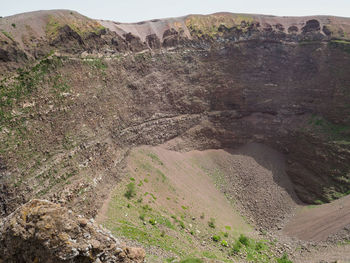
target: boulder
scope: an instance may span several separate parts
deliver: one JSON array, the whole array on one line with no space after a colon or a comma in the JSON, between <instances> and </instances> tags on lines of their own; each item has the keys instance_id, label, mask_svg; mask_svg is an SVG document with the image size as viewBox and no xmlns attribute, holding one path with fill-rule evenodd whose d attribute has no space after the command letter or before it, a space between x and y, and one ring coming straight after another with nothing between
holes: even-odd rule
<instances>
[{"instance_id":1,"label":"boulder","mask_svg":"<svg viewBox=\"0 0 350 263\"><path fill-rule=\"evenodd\" d=\"M121 247L120 242L107 231L89 220L75 214L66 208L48 201L42 200L33 200L20 207L14 212L4 219L0 226L0 263L14 263L37 262L53 263L74 262L80 263L97 262L144 262L145 255L145 251L140 248Z\"/></svg>"}]
</instances>

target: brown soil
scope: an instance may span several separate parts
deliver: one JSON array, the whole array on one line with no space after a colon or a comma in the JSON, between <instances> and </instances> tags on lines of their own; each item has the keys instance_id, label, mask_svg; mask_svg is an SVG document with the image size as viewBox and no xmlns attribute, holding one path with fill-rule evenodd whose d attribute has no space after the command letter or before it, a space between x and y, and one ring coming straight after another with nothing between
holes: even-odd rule
<instances>
[{"instance_id":1,"label":"brown soil","mask_svg":"<svg viewBox=\"0 0 350 263\"><path fill-rule=\"evenodd\" d=\"M187 153L205 168L209 172L217 175L222 178L217 182L218 186L225 194L238 202L238 209L247 217L249 221L265 229L278 229L282 223L293 211L299 201L294 192L292 184L285 171L285 156L265 145L256 143L250 143L235 150L218 150L192 151ZM169 142L166 147L174 147L173 143Z\"/></svg>"},{"instance_id":2,"label":"brown soil","mask_svg":"<svg viewBox=\"0 0 350 263\"><path fill-rule=\"evenodd\" d=\"M229 226L235 229L245 232L250 229L238 213L233 208L229 201L225 196L215 185L212 178L200 166L196 165L195 159L199 159L202 155L206 155L210 154L210 151L205 151L202 153L198 151L193 151L186 153L175 152L167 150L161 147L155 147L151 150L160 157L161 160L166 168L165 176L169 179L171 185L176 188L176 192L181 198L178 199L179 203L175 205L178 207L186 206L193 210L195 216L199 218L203 212L208 220L210 218L215 218L218 224L225 226ZM166 194L159 191L159 201L162 205L166 205ZM220 155L223 152L219 150L216 155Z\"/></svg>"},{"instance_id":3,"label":"brown soil","mask_svg":"<svg viewBox=\"0 0 350 263\"><path fill-rule=\"evenodd\" d=\"M331 235L335 235L345 227L350 225L350 196L346 196L331 203L317 206L312 208L306 207L302 208L290 221L286 226L283 231L286 235L293 237L297 237L298 239L310 241L326 241Z\"/></svg>"},{"instance_id":4,"label":"brown soil","mask_svg":"<svg viewBox=\"0 0 350 263\"><path fill-rule=\"evenodd\" d=\"M294 260L292 261L295 263L306 263L304 262L311 263L335 263L333 262L340 263L349 263L350 261L350 245L342 245L338 246L322 247L308 253L304 253L299 256L296 256Z\"/></svg>"}]
</instances>

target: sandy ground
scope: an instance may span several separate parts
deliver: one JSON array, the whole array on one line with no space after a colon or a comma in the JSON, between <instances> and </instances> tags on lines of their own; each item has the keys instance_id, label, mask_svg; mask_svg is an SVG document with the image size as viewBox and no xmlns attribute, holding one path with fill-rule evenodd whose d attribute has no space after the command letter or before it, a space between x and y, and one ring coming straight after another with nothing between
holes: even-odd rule
<instances>
[{"instance_id":1,"label":"sandy ground","mask_svg":"<svg viewBox=\"0 0 350 263\"><path fill-rule=\"evenodd\" d=\"M326 241L328 237L336 233L341 230L348 225L350 225L350 195L342 198L331 203L317 206L311 208L305 207L298 212L296 216L291 219L284 229L284 233L289 236L298 238L298 239L310 241Z\"/></svg>"},{"instance_id":2,"label":"sandy ground","mask_svg":"<svg viewBox=\"0 0 350 263\"><path fill-rule=\"evenodd\" d=\"M349 263L350 261L350 245L343 245L339 246L333 246L325 248L320 248L315 250L310 253L306 254L305 253L300 256L295 258L293 261L295 263L343 263Z\"/></svg>"}]
</instances>

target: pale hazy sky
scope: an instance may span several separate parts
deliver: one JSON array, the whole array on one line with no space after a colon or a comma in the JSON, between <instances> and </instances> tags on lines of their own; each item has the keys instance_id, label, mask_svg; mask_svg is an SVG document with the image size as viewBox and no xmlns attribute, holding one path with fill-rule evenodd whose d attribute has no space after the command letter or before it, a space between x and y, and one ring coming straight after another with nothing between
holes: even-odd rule
<instances>
[{"instance_id":1,"label":"pale hazy sky","mask_svg":"<svg viewBox=\"0 0 350 263\"><path fill-rule=\"evenodd\" d=\"M330 15L350 17L350 0L292 0L288 1L280 0L216 0L212 1L206 0L113 0L13 0L0 0L0 16L7 16L19 13L38 10L55 9L68 9L77 11L91 18L111 20L122 22L134 22L158 18L175 17L190 14L207 14L224 11L238 13L246 13L267 14L285 16L326 15Z\"/></svg>"}]
</instances>

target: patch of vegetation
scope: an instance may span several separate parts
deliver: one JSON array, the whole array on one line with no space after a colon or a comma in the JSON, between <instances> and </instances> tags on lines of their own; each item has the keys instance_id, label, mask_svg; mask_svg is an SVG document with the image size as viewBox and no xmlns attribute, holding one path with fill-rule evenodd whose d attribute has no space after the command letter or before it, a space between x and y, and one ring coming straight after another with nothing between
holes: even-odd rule
<instances>
[{"instance_id":1,"label":"patch of vegetation","mask_svg":"<svg viewBox=\"0 0 350 263\"><path fill-rule=\"evenodd\" d=\"M108 67L108 66L102 58L88 58L84 60L92 69L100 70L101 71L105 71Z\"/></svg>"},{"instance_id":2,"label":"patch of vegetation","mask_svg":"<svg viewBox=\"0 0 350 263\"><path fill-rule=\"evenodd\" d=\"M152 208L147 204L143 206L142 205L142 209L145 211L152 211Z\"/></svg>"},{"instance_id":3,"label":"patch of vegetation","mask_svg":"<svg viewBox=\"0 0 350 263\"><path fill-rule=\"evenodd\" d=\"M265 243L261 241L257 241L255 245L255 250L258 251L262 251L266 249L267 249L267 247Z\"/></svg>"},{"instance_id":4,"label":"patch of vegetation","mask_svg":"<svg viewBox=\"0 0 350 263\"><path fill-rule=\"evenodd\" d=\"M144 213L140 215L139 218L143 221L145 221L145 214Z\"/></svg>"},{"instance_id":5,"label":"patch of vegetation","mask_svg":"<svg viewBox=\"0 0 350 263\"><path fill-rule=\"evenodd\" d=\"M218 235L214 235L212 238L213 241L215 242L219 242L221 239L222 238Z\"/></svg>"},{"instance_id":6,"label":"patch of vegetation","mask_svg":"<svg viewBox=\"0 0 350 263\"><path fill-rule=\"evenodd\" d=\"M143 53L138 53L134 55L134 57L136 61L137 62L150 61L152 58L152 54L149 52L141 52Z\"/></svg>"},{"instance_id":7,"label":"patch of vegetation","mask_svg":"<svg viewBox=\"0 0 350 263\"><path fill-rule=\"evenodd\" d=\"M63 27L62 26L58 20L51 16L46 26L46 35L50 38L54 38L58 34L59 28Z\"/></svg>"},{"instance_id":8,"label":"patch of vegetation","mask_svg":"<svg viewBox=\"0 0 350 263\"><path fill-rule=\"evenodd\" d=\"M25 69L21 68L17 70L17 76L13 79L2 79L0 83L0 123L0 127L12 120L14 117L11 112L14 105L38 89L38 85L49 72L49 70L54 68L62 62L57 58L55 57L51 59L45 59L41 60L38 64L29 69Z\"/></svg>"},{"instance_id":9,"label":"patch of vegetation","mask_svg":"<svg viewBox=\"0 0 350 263\"><path fill-rule=\"evenodd\" d=\"M325 203L323 201L318 199L319 200L315 200L314 203L318 205L321 205Z\"/></svg>"},{"instance_id":10,"label":"patch of vegetation","mask_svg":"<svg viewBox=\"0 0 350 263\"><path fill-rule=\"evenodd\" d=\"M350 45L350 41L342 40L331 40L332 43L338 43Z\"/></svg>"},{"instance_id":11,"label":"patch of vegetation","mask_svg":"<svg viewBox=\"0 0 350 263\"><path fill-rule=\"evenodd\" d=\"M100 34L101 31L105 29L104 27L97 22L89 19L83 19L72 17L70 17L68 21L62 21L58 19L54 16L50 16L48 22L46 26L46 34L48 38L53 39L58 35L59 29L66 25L67 25L74 31L82 37L84 37L90 33L93 33Z\"/></svg>"},{"instance_id":12,"label":"patch of vegetation","mask_svg":"<svg viewBox=\"0 0 350 263\"><path fill-rule=\"evenodd\" d=\"M124 195L126 198L130 199L136 196L136 190L135 183L132 182L132 183L127 184L127 189Z\"/></svg>"},{"instance_id":13,"label":"patch of vegetation","mask_svg":"<svg viewBox=\"0 0 350 263\"><path fill-rule=\"evenodd\" d=\"M157 200L156 196L152 193L150 193L151 197L155 200Z\"/></svg>"},{"instance_id":14,"label":"patch of vegetation","mask_svg":"<svg viewBox=\"0 0 350 263\"><path fill-rule=\"evenodd\" d=\"M164 173L158 169L157 168L156 172L159 176L160 174L160 176L162 179L163 184L166 180L167 179Z\"/></svg>"},{"instance_id":15,"label":"patch of vegetation","mask_svg":"<svg viewBox=\"0 0 350 263\"><path fill-rule=\"evenodd\" d=\"M50 95L54 93L55 86L52 83L60 84L62 80L55 77L60 74L57 70L63 65L63 60L54 56L50 57L48 56L34 65L18 69L16 73L12 76L6 77L0 80L0 131L4 130L2 141L0 145L0 154L9 158L14 162L18 161L18 167L21 171L21 180L14 179L14 183L17 187L28 177L35 176L35 173L39 167L43 158L48 159L50 154L42 152L40 138L35 132L36 127L30 126L29 128L26 120L35 118L38 111L37 104L41 104L38 100L38 93L45 96L55 104L63 102L63 98L59 101ZM74 144L72 141L73 137L67 132L62 136L58 142L63 142L58 146L64 149L72 147ZM38 195L44 194L53 187L55 183L69 183L68 179L56 178L57 180L51 182L47 189L39 192ZM29 103L29 107L24 105Z\"/></svg>"},{"instance_id":16,"label":"patch of vegetation","mask_svg":"<svg viewBox=\"0 0 350 263\"><path fill-rule=\"evenodd\" d=\"M162 161L161 161L157 155L151 152L146 155L149 156L152 160L154 162L160 165L164 165Z\"/></svg>"},{"instance_id":17,"label":"patch of vegetation","mask_svg":"<svg viewBox=\"0 0 350 263\"><path fill-rule=\"evenodd\" d=\"M12 35L10 33L3 30L1 31L2 33L3 34L8 38L13 41L14 41L14 39Z\"/></svg>"},{"instance_id":18,"label":"patch of vegetation","mask_svg":"<svg viewBox=\"0 0 350 263\"><path fill-rule=\"evenodd\" d=\"M246 236L242 234L239 236L239 242L247 247L249 247L250 243L249 238Z\"/></svg>"},{"instance_id":19,"label":"patch of vegetation","mask_svg":"<svg viewBox=\"0 0 350 263\"><path fill-rule=\"evenodd\" d=\"M331 122L322 117L323 116L312 115L311 119L309 120L309 124L312 126L315 131L318 131L328 136L328 139L331 140L335 141L342 140L349 142L350 140L350 136L348 135L350 130L350 126L342 125L338 124L334 124Z\"/></svg>"},{"instance_id":20,"label":"patch of vegetation","mask_svg":"<svg viewBox=\"0 0 350 263\"><path fill-rule=\"evenodd\" d=\"M229 247L228 242L226 240L222 240L221 243L221 245L225 247Z\"/></svg>"},{"instance_id":21,"label":"patch of vegetation","mask_svg":"<svg viewBox=\"0 0 350 263\"><path fill-rule=\"evenodd\" d=\"M242 245L240 241L238 240L236 240L232 247L232 254L238 254L240 251L242 247Z\"/></svg>"},{"instance_id":22,"label":"patch of vegetation","mask_svg":"<svg viewBox=\"0 0 350 263\"><path fill-rule=\"evenodd\" d=\"M349 54L350 54L350 41L342 40L331 40L329 43L330 47L340 49Z\"/></svg>"},{"instance_id":23,"label":"patch of vegetation","mask_svg":"<svg viewBox=\"0 0 350 263\"><path fill-rule=\"evenodd\" d=\"M114 234L138 241L146 246L156 246L165 251L169 251L175 254L177 258L209 258L221 262L235 262L235 257L246 258L252 258L251 262L268 262L263 258L268 254L272 260L274 256L270 254L268 245L263 242L259 243L252 239L249 246L243 245L239 240L234 238L239 233L231 232L231 227L226 227L219 225L215 225L215 218L209 218L205 221L195 219L196 215L191 215L192 209L176 201L183 198L180 196L171 197L172 202L171 211L168 210L167 206L152 197L151 192L158 194L158 189L163 189L164 185L157 183L159 177L156 172L157 168L153 167L151 162L150 170L137 169L137 174L133 172L135 183L146 175L150 174L149 180L150 184L142 186L143 190L137 187L137 192L140 192L135 199L129 201L125 198L117 198L124 194L123 189L126 186L122 184L115 190L117 194L110 203L110 207L114 207L113 210L109 208L108 219L105 224ZM148 161L147 152L143 150L136 153L140 156L135 155L135 163L139 168ZM208 244L210 251L202 251L199 247L202 241L212 239ZM235 241L241 248L239 254L231 253L232 256L228 257ZM130 175L127 175L124 180L126 184L130 182ZM143 203L136 201L141 196L145 199ZM127 210L126 203L132 203L131 209ZM153 255L147 255L149 260L154 259ZM168 194L164 193L164 200ZM257 261L262 257L263 261Z\"/></svg>"},{"instance_id":24,"label":"patch of vegetation","mask_svg":"<svg viewBox=\"0 0 350 263\"><path fill-rule=\"evenodd\" d=\"M179 220L177 221L179 225L182 229L185 229L185 225L183 221Z\"/></svg>"},{"instance_id":25,"label":"patch of vegetation","mask_svg":"<svg viewBox=\"0 0 350 263\"><path fill-rule=\"evenodd\" d=\"M277 258L276 261L277 259L277 263L293 263L292 261L288 259L288 256L285 252L281 258Z\"/></svg>"},{"instance_id":26,"label":"patch of vegetation","mask_svg":"<svg viewBox=\"0 0 350 263\"><path fill-rule=\"evenodd\" d=\"M215 228L216 227L215 223L215 219L214 218L210 218L210 220L208 222L208 226L211 228Z\"/></svg>"},{"instance_id":27,"label":"patch of vegetation","mask_svg":"<svg viewBox=\"0 0 350 263\"><path fill-rule=\"evenodd\" d=\"M13 23L10 25L14 28L16 28L16 24L14 23Z\"/></svg>"},{"instance_id":28,"label":"patch of vegetation","mask_svg":"<svg viewBox=\"0 0 350 263\"><path fill-rule=\"evenodd\" d=\"M219 30L220 27L223 26L227 28L236 28L244 33L248 31L249 26L255 21L251 16L247 15L229 14L215 14L208 16L199 16L193 15L188 17L185 22L187 27L190 29L192 35L200 37L204 36L208 36L212 38L218 35L223 35Z\"/></svg>"},{"instance_id":29,"label":"patch of vegetation","mask_svg":"<svg viewBox=\"0 0 350 263\"><path fill-rule=\"evenodd\" d=\"M157 223L158 222L154 219L149 219L149 223L152 225L156 225Z\"/></svg>"}]
</instances>

